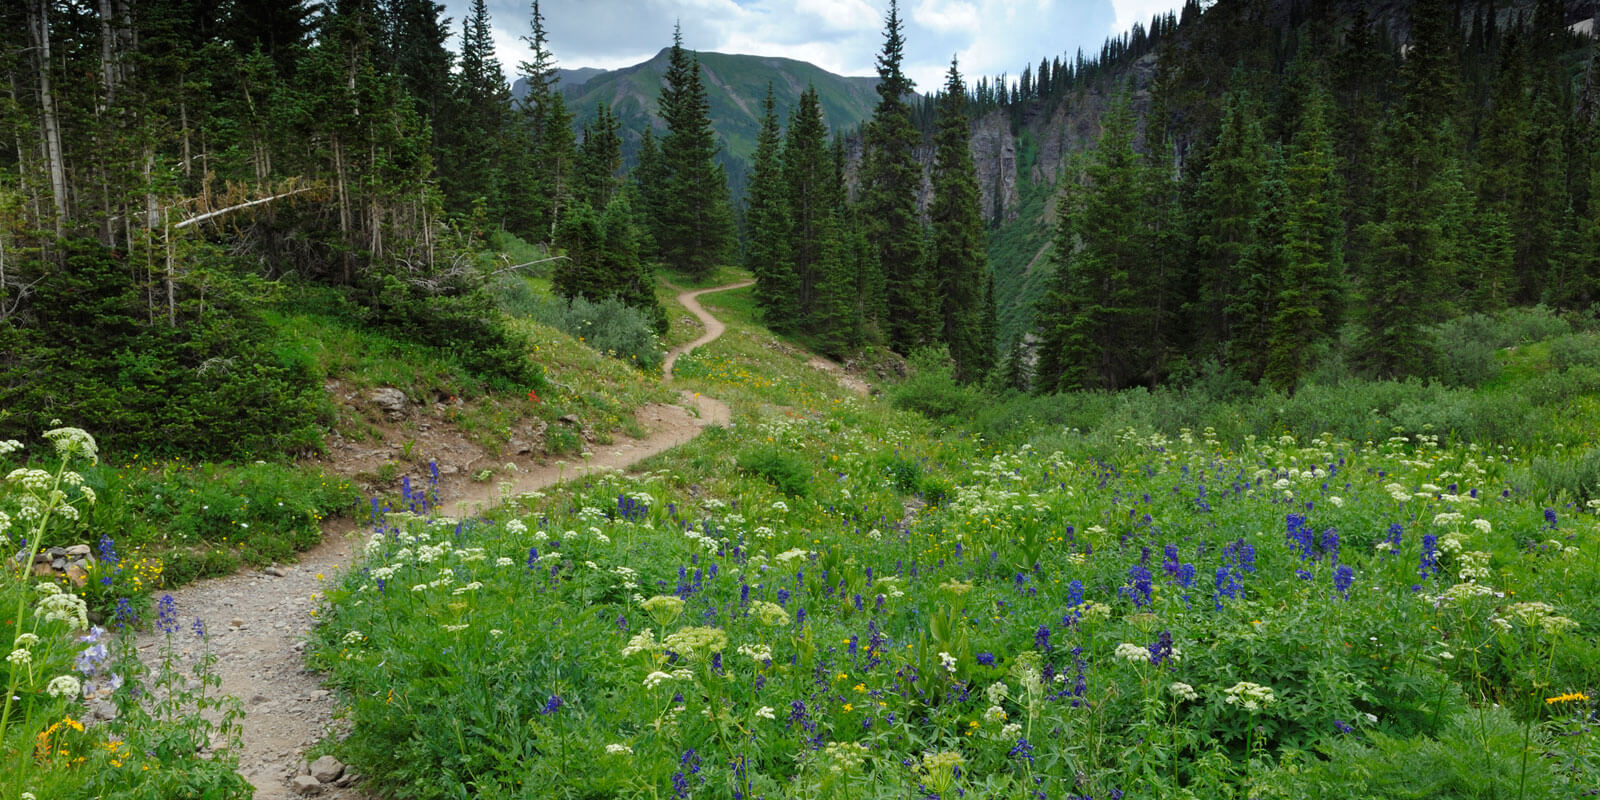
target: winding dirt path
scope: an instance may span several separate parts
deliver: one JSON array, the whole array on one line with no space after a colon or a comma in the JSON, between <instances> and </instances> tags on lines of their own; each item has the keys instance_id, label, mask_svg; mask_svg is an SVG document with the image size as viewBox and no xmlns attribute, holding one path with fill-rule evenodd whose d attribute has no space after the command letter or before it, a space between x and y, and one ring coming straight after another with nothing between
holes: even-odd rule
<instances>
[{"instance_id":1,"label":"winding dirt path","mask_svg":"<svg viewBox=\"0 0 1600 800\"><path fill-rule=\"evenodd\" d=\"M297 563L263 570L248 569L230 576L197 582L173 592L180 618L187 621L178 639L188 660L198 657L201 643L189 633L188 623L200 618L207 630L223 692L238 698L245 709L240 770L256 788L257 800L283 800L304 796L295 791L293 780L306 772L306 751L337 729L335 698L321 684L321 676L306 669L301 655L314 624L320 590L353 562L352 554L367 528L347 521L326 526L322 542L301 555ZM582 458L556 462L521 473L509 484L490 486L474 484L467 494L446 504L447 515L470 515L498 503L503 496L532 491L599 469L622 469L694 438L703 427L730 422L729 407L714 399L684 390L681 406L652 405L639 409L639 422L652 432L647 438L594 447ZM716 340L727 327L703 309L697 299L701 294L743 288L753 281L678 293L678 300L705 325L705 335L671 351L663 364L664 381L670 381L677 356ZM315 796L337 800L368 800L357 780L346 786L323 784ZM157 659L162 637L148 633L141 636L138 647L148 663Z\"/></svg>"}]
</instances>

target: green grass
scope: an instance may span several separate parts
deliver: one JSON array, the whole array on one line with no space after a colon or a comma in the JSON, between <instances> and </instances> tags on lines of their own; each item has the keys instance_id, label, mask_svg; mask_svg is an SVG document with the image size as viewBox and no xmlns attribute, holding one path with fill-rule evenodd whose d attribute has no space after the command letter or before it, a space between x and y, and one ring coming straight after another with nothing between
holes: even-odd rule
<instances>
[{"instance_id":1,"label":"green grass","mask_svg":"<svg viewBox=\"0 0 1600 800\"><path fill-rule=\"evenodd\" d=\"M1037 426L1018 433L1027 443L993 445L844 392L749 322L748 298L734 292L704 298L730 331L680 366L685 383L731 404L735 420L642 465L643 472L595 477L522 498L503 514L462 531L416 519L372 543L368 562L333 592L313 658L341 689L354 730L336 750L381 787L441 798L469 780L481 797L517 797L536 785L544 796L665 797L679 784L692 797L898 798L929 792L998 798L1122 792L1141 797L1322 797L1342 785L1349 796L1556 797L1597 781L1591 700L1545 701L1569 693L1600 694L1595 632L1600 624L1600 538L1592 509L1547 502L1521 484L1532 468L1523 448L1453 443L1426 433L1367 442L1320 435L1223 440L1196 429L1167 435L1146 426L1086 433ZM1244 681L1271 688L1274 700L1251 708L1228 701ZM1166 634L1178 657L1149 663ZM1400 526L1393 552L1379 548Z\"/></svg>"}]
</instances>

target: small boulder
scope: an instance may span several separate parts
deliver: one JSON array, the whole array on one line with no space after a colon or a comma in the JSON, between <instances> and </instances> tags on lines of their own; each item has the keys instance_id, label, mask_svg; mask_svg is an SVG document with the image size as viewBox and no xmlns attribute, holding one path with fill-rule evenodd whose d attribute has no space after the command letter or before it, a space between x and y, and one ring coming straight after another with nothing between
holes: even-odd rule
<instances>
[{"instance_id":1,"label":"small boulder","mask_svg":"<svg viewBox=\"0 0 1600 800\"><path fill-rule=\"evenodd\" d=\"M283 569L275 565L271 565L264 569L263 572L267 575L280 578L285 577L286 573Z\"/></svg>"},{"instance_id":2,"label":"small boulder","mask_svg":"<svg viewBox=\"0 0 1600 800\"><path fill-rule=\"evenodd\" d=\"M81 588L86 585L88 578L88 574L84 567L77 563L69 563L63 572L67 580L76 588Z\"/></svg>"},{"instance_id":3,"label":"small boulder","mask_svg":"<svg viewBox=\"0 0 1600 800\"><path fill-rule=\"evenodd\" d=\"M90 546L86 544L79 544L65 548L65 554L75 558L89 556L92 552Z\"/></svg>"},{"instance_id":4,"label":"small boulder","mask_svg":"<svg viewBox=\"0 0 1600 800\"><path fill-rule=\"evenodd\" d=\"M298 794L305 795L312 795L319 794L322 790L322 784L312 776L308 775L297 775L291 782L294 789Z\"/></svg>"},{"instance_id":5,"label":"small boulder","mask_svg":"<svg viewBox=\"0 0 1600 800\"><path fill-rule=\"evenodd\" d=\"M407 400L405 394L401 390L391 387L380 387L372 390L368 395L368 400L377 408L384 413L385 417L392 421L404 418L407 406Z\"/></svg>"},{"instance_id":6,"label":"small boulder","mask_svg":"<svg viewBox=\"0 0 1600 800\"><path fill-rule=\"evenodd\" d=\"M310 775L322 783L330 783L338 779L343 773L345 768L343 764L334 757L325 755L310 764Z\"/></svg>"}]
</instances>

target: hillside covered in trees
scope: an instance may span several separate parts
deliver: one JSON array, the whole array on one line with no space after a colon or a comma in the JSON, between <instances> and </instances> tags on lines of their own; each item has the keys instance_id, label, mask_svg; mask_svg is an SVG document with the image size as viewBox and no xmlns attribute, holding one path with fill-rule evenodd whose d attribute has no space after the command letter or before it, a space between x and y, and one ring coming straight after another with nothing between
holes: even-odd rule
<instances>
[{"instance_id":1,"label":"hillside covered in trees","mask_svg":"<svg viewBox=\"0 0 1600 800\"><path fill-rule=\"evenodd\" d=\"M486 266L477 255L501 234L545 246L544 266L561 296L620 301L665 324L651 290L655 265L693 276L740 262L758 279L757 300L769 326L832 355L941 349L960 380L1041 392L1179 384L1204 373L1291 391L1318 364L1336 362L1377 378L1436 375L1432 326L1451 316L1535 303L1579 310L1600 299L1600 151L1592 3L1228 1L1161 16L1107 41L1098 54L1045 57L1019 74L965 81L956 62L939 90L918 96L900 68L905 42L898 4L888 4L876 79L838 79L799 62L695 53L677 36L660 57L636 68L563 80L536 1L525 24L532 62L500 64L482 1L457 27L427 0L212 5L184 0L76 5L37 0L0 11L0 54L13 88L0 104L0 338L0 427L23 432L50 418L88 414L107 419L107 439L216 443L217 454L315 450L319 423L316 383L253 308L289 280L337 288L350 317L464 359L486 382L537 390L541 376L485 292L490 276L531 264ZM124 405L116 388L131 385L176 402ZM757 62L775 71L754 96L749 71Z\"/></svg>"}]
</instances>

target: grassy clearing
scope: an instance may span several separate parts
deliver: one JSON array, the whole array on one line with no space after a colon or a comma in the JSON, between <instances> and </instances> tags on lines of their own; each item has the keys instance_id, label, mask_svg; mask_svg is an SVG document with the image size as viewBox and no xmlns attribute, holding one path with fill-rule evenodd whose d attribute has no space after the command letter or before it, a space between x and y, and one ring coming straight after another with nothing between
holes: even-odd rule
<instances>
[{"instance_id":1,"label":"grassy clearing","mask_svg":"<svg viewBox=\"0 0 1600 800\"><path fill-rule=\"evenodd\" d=\"M1327 434L1224 437L1203 427L1163 433L1169 423L1078 430L1036 423L993 445L847 394L749 321L747 298L736 291L704 298L730 331L677 367L685 384L729 402L736 419L626 475L605 476L526 496L496 518L466 522L392 518L373 534L360 567L330 599L313 658L342 689L355 733L337 749L381 785L422 797L449 797L466 785L479 797L1010 797L1111 795L1158 797L1560 797L1600 780L1591 716L1600 687L1595 631L1600 624L1600 529L1592 509L1576 501L1545 502L1538 462L1525 449L1414 432L1357 440Z\"/></svg>"}]
</instances>

